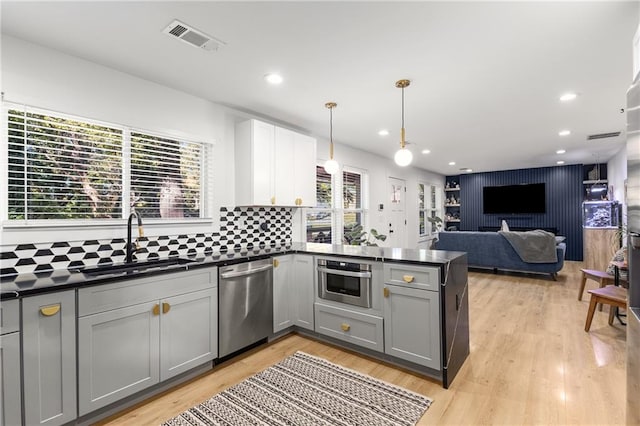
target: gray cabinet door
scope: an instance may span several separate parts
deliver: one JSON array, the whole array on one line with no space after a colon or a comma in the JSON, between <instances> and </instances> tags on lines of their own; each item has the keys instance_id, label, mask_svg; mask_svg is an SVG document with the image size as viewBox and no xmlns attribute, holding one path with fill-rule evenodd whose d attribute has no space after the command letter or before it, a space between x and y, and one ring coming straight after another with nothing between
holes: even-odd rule
<instances>
[{"instance_id":1,"label":"gray cabinet door","mask_svg":"<svg viewBox=\"0 0 640 426\"><path fill-rule=\"evenodd\" d=\"M294 272L291 287L293 310L294 324L300 327L314 331L314 309L315 287L313 255L295 255L293 268Z\"/></svg>"},{"instance_id":2,"label":"gray cabinet door","mask_svg":"<svg viewBox=\"0 0 640 426\"><path fill-rule=\"evenodd\" d=\"M22 302L23 334L24 400L24 420L26 425L60 425L76 419L77 404L76 399L76 334L75 291L71 290L66 292L54 293L25 298Z\"/></svg>"},{"instance_id":3,"label":"gray cabinet door","mask_svg":"<svg viewBox=\"0 0 640 426\"><path fill-rule=\"evenodd\" d=\"M20 332L15 332L0 336L0 379L2 396L0 400L0 425L5 426L12 426L22 424L21 413L20 355Z\"/></svg>"},{"instance_id":4,"label":"gray cabinet door","mask_svg":"<svg viewBox=\"0 0 640 426\"><path fill-rule=\"evenodd\" d=\"M441 369L440 333L439 312L439 293L434 291L422 290L392 285L385 285L384 312L384 327L385 353L422 365L438 370Z\"/></svg>"},{"instance_id":5,"label":"gray cabinet door","mask_svg":"<svg viewBox=\"0 0 640 426\"><path fill-rule=\"evenodd\" d=\"M292 295L291 288L293 276L293 255L285 255L273 258L273 332L276 333L293 325L292 304Z\"/></svg>"},{"instance_id":6,"label":"gray cabinet door","mask_svg":"<svg viewBox=\"0 0 640 426\"><path fill-rule=\"evenodd\" d=\"M168 298L161 300L160 333L160 357L161 361L160 380L165 380L169 378L212 360L217 357L217 325L217 288L209 289Z\"/></svg>"},{"instance_id":7,"label":"gray cabinet door","mask_svg":"<svg viewBox=\"0 0 640 426\"><path fill-rule=\"evenodd\" d=\"M154 301L82 317L78 321L78 366L79 412L81 416L159 382L159 331L160 305L158 301Z\"/></svg>"}]
</instances>

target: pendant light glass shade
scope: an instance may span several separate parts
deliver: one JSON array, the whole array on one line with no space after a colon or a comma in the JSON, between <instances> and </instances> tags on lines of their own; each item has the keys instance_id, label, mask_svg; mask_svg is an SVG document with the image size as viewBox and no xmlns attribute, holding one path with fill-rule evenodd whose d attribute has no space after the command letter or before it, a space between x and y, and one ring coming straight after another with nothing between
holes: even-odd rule
<instances>
[{"instance_id":1,"label":"pendant light glass shade","mask_svg":"<svg viewBox=\"0 0 640 426\"><path fill-rule=\"evenodd\" d=\"M334 102L329 102L324 105L330 110L330 149L329 160L327 160L324 166L326 173L332 175L338 172L340 167L337 161L333 159L333 153L334 149L332 135L332 110L338 105Z\"/></svg>"},{"instance_id":2,"label":"pendant light glass shade","mask_svg":"<svg viewBox=\"0 0 640 426\"><path fill-rule=\"evenodd\" d=\"M413 156L411 152L406 147L405 135L404 118L404 88L409 86L410 80L404 79L396 82L395 86L402 89L402 119L401 136L400 149L395 153L394 160L397 165L403 167L408 166L412 162Z\"/></svg>"},{"instance_id":3,"label":"pendant light glass shade","mask_svg":"<svg viewBox=\"0 0 640 426\"><path fill-rule=\"evenodd\" d=\"M326 172L327 173L331 175L336 174L339 170L339 165L337 161L333 159L330 159L325 162L324 168Z\"/></svg>"},{"instance_id":4,"label":"pendant light glass shade","mask_svg":"<svg viewBox=\"0 0 640 426\"><path fill-rule=\"evenodd\" d=\"M395 154L394 159L396 164L403 167L407 166L412 162L413 156L411 152L406 147L398 150Z\"/></svg>"}]
</instances>

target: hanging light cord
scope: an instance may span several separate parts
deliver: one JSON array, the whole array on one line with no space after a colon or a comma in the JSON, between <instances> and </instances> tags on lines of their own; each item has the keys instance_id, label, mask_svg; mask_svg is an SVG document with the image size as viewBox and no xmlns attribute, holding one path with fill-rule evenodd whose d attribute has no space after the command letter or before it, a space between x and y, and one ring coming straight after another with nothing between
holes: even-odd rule
<instances>
[{"instance_id":1,"label":"hanging light cord","mask_svg":"<svg viewBox=\"0 0 640 426\"><path fill-rule=\"evenodd\" d=\"M329 108L330 112L330 158L332 161L334 153L334 149L332 135L332 113L333 107L331 107Z\"/></svg>"},{"instance_id":2,"label":"hanging light cord","mask_svg":"<svg viewBox=\"0 0 640 426\"><path fill-rule=\"evenodd\" d=\"M402 98L401 115L402 113L401 120L401 149L405 149L405 136L404 115L404 87L401 88L402 94Z\"/></svg>"}]
</instances>

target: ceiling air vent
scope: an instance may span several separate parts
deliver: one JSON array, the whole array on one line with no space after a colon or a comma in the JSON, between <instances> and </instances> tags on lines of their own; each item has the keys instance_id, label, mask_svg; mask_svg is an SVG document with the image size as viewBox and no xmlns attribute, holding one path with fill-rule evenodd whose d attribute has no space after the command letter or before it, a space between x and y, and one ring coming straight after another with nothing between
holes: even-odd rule
<instances>
[{"instance_id":1,"label":"ceiling air vent","mask_svg":"<svg viewBox=\"0 0 640 426\"><path fill-rule=\"evenodd\" d=\"M172 37L174 37L194 47L200 48L209 51L217 50L219 46L225 45L225 43L177 20L174 20L171 24L166 27L162 32Z\"/></svg>"},{"instance_id":2,"label":"ceiling air vent","mask_svg":"<svg viewBox=\"0 0 640 426\"><path fill-rule=\"evenodd\" d=\"M587 136L587 140L595 140L600 139L611 138L619 136L622 132L612 132L608 133L605 133L589 135Z\"/></svg>"}]
</instances>

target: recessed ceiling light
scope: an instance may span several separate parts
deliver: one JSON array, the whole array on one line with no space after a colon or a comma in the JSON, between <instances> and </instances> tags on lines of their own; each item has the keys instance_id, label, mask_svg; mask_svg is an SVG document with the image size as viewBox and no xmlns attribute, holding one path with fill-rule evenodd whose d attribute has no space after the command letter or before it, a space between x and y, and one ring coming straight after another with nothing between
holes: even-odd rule
<instances>
[{"instance_id":1,"label":"recessed ceiling light","mask_svg":"<svg viewBox=\"0 0 640 426\"><path fill-rule=\"evenodd\" d=\"M577 94L572 92L569 92L564 94L559 98L561 100L559 101L566 102L571 101L577 98Z\"/></svg>"},{"instance_id":2,"label":"recessed ceiling light","mask_svg":"<svg viewBox=\"0 0 640 426\"><path fill-rule=\"evenodd\" d=\"M420 152L423 154L429 154L431 151L428 149L424 149Z\"/></svg>"},{"instance_id":3,"label":"recessed ceiling light","mask_svg":"<svg viewBox=\"0 0 640 426\"><path fill-rule=\"evenodd\" d=\"M560 149L556 151L556 154L562 154L566 153L566 150L562 149Z\"/></svg>"},{"instance_id":4,"label":"recessed ceiling light","mask_svg":"<svg viewBox=\"0 0 640 426\"><path fill-rule=\"evenodd\" d=\"M274 73L269 73L271 74L266 74L264 77L267 82L275 85L279 84L283 82L283 78L281 75Z\"/></svg>"},{"instance_id":5,"label":"recessed ceiling light","mask_svg":"<svg viewBox=\"0 0 640 426\"><path fill-rule=\"evenodd\" d=\"M385 129L383 129L378 132L378 134L381 136L385 136L389 135L389 131Z\"/></svg>"},{"instance_id":6,"label":"recessed ceiling light","mask_svg":"<svg viewBox=\"0 0 640 426\"><path fill-rule=\"evenodd\" d=\"M567 136L571 134L571 131L569 130L563 130L558 133L559 136Z\"/></svg>"},{"instance_id":7,"label":"recessed ceiling light","mask_svg":"<svg viewBox=\"0 0 640 426\"><path fill-rule=\"evenodd\" d=\"M565 164L565 161L561 160L557 161L556 163L560 165Z\"/></svg>"},{"instance_id":8,"label":"recessed ceiling light","mask_svg":"<svg viewBox=\"0 0 640 426\"><path fill-rule=\"evenodd\" d=\"M447 163L451 166L455 165L456 163L452 161L452 162Z\"/></svg>"},{"instance_id":9,"label":"recessed ceiling light","mask_svg":"<svg viewBox=\"0 0 640 426\"><path fill-rule=\"evenodd\" d=\"M467 173L471 173L473 170L470 168L460 168L460 171Z\"/></svg>"}]
</instances>

